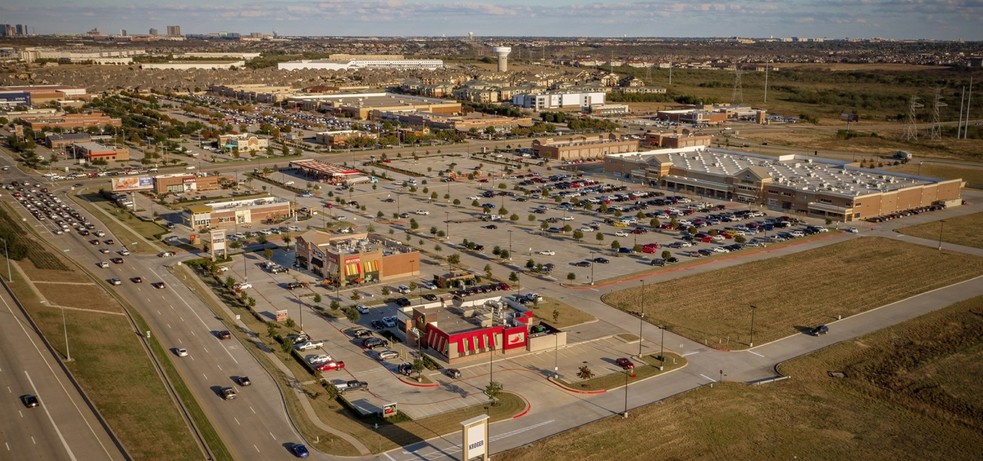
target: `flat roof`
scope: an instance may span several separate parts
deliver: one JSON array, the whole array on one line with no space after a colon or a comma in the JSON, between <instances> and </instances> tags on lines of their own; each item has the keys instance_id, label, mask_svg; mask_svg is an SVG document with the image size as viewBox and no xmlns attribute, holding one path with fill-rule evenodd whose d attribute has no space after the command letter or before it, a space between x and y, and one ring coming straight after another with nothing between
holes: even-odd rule
<instances>
[{"instance_id":1,"label":"flat roof","mask_svg":"<svg viewBox=\"0 0 983 461\"><path fill-rule=\"evenodd\" d=\"M327 163L312 159L303 159L301 160L295 160L290 162L289 165L318 172L328 175L334 176L338 175L342 176L347 175L362 174L362 172L358 170Z\"/></svg>"}]
</instances>

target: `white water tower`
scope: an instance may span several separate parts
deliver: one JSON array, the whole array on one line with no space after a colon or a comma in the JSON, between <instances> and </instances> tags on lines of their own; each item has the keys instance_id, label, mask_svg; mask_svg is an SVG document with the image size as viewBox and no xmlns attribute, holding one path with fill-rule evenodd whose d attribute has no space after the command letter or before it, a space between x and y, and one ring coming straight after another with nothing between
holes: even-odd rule
<instances>
[{"instance_id":1,"label":"white water tower","mask_svg":"<svg viewBox=\"0 0 983 461\"><path fill-rule=\"evenodd\" d=\"M507 72L508 62L508 56L511 51L511 47L503 47L494 47L493 50L496 54L498 58L498 72Z\"/></svg>"}]
</instances>

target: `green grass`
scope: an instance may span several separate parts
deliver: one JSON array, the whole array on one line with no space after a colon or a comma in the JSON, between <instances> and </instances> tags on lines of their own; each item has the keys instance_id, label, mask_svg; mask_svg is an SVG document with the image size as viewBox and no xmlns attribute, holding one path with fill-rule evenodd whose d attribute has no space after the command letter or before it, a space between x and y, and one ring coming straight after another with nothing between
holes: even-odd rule
<instances>
[{"instance_id":1,"label":"green grass","mask_svg":"<svg viewBox=\"0 0 983 461\"><path fill-rule=\"evenodd\" d=\"M983 248L983 234L979 230L983 224L983 212L947 219L943 225L938 221L920 224L899 229L898 232L917 237L936 240L940 237L940 230L942 240L949 243L978 248Z\"/></svg>"},{"instance_id":2,"label":"green grass","mask_svg":"<svg viewBox=\"0 0 983 461\"><path fill-rule=\"evenodd\" d=\"M983 274L983 259L958 253L940 252L934 248L879 238L862 238L781 257L758 261L660 283L610 293L603 298L607 304L629 312L646 311L645 320L657 325L664 324L677 333L716 348L745 348L750 341L751 305L756 305L754 332L754 343L760 344L794 334L812 326L859 313L914 295Z\"/></svg>"},{"instance_id":3,"label":"green grass","mask_svg":"<svg viewBox=\"0 0 983 461\"><path fill-rule=\"evenodd\" d=\"M610 460L698 460L743 459L766 460L812 459L860 459L874 461L921 460L976 461L983 446L983 407L978 397L983 390L983 381L978 379L983 370L983 297L972 299L867 336L840 343L780 366L791 379L757 387L727 382L702 387L635 410L630 418L610 417L495 456L499 461ZM829 371L842 371L846 378L831 378Z\"/></svg>"},{"instance_id":4,"label":"green grass","mask_svg":"<svg viewBox=\"0 0 983 461\"><path fill-rule=\"evenodd\" d=\"M119 244L126 245L130 251L143 254L154 254L160 250L154 246L149 246L138 238L138 235L149 241L154 242L169 231L155 223L142 220L135 217L130 213L117 207L111 203L99 197L97 193L81 194L76 198L76 202L98 217L106 225L108 230L120 240ZM115 219L106 218L103 211L114 217ZM139 242L134 246L132 242ZM120 222L126 224L121 226Z\"/></svg>"}]
</instances>

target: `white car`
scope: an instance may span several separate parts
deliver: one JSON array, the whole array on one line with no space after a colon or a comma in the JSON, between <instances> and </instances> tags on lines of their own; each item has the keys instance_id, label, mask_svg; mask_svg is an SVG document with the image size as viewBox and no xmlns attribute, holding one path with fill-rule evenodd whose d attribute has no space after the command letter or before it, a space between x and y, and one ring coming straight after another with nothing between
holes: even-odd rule
<instances>
[{"instance_id":1,"label":"white car","mask_svg":"<svg viewBox=\"0 0 983 461\"><path fill-rule=\"evenodd\" d=\"M859 233L859 229L855 227L850 227L846 229L847 232L852 233Z\"/></svg>"},{"instance_id":2,"label":"white car","mask_svg":"<svg viewBox=\"0 0 983 461\"><path fill-rule=\"evenodd\" d=\"M251 283L246 282L248 283L244 283L236 284L234 288L237 290L243 290L247 289L252 288L252 287Z\"/></svg>"},{"instance_id":3,"label":"white car","mask_svg":"<svg viewBox=\"0 0 983 461\"><path fill-rule=\"evenodd\" d=\"M101 268L107 268L109 267L109 263L106 261L102 261L98 263L98 266Z\"/></svg>"},{"instance_id":4,"label":"white car","mask_svg":"<svg viewBox=\"0 0 983 461\"><path fill-rule=\"evenodd\" d=\"M613 235L621 237L627 237L630 235L629 232L625 231L618 231Z\"/></svg>"},{"instance_id":5,"label":"white car","mask_svg":"<svg viewBox=\"0 0 983 461\"><path fill-rule=\"evenodd\" d=\"M418 210L414 211L414 214L421 215L429 215L430 213L429 211L420 209L421 210Z\"/></svg>"},{"instance_id":6,"label":"white car","mask_svg":"<svg viewBox=\"0 0 983 461\"><path fill-rule=\"evenodd\" d=\"M187 357L188 355L188 353L187 349L183 348L177 348L175 351L178 356L181 357Z\"/></svg>"},{"instance_id":7,"label":"white car","mask_svg":"<svg viewBox=\"0 0 983 461\"><path fill-rule=\"evenodd\" d=\"M319 355L311 355L307 357L307 360L310 364L315 365L333 361L332 357L327 354L321 354Z\"/></svg>"},{"instance_id":8,"label":"white car","mask_svg":"<svg viewBox=\"0 0 983 461\"><path fill-rule=\"evenodd\" d=\"M355 306L356 310L361 314L368 314L370 311L368 307L360 304Z\"/></svg>"},{"instance_id":9,"label":"white car","mask_svg":"<svg viewBox=\"0 0 983 461\"><path fill-rule=\"evenodd\" d=\"M165 257L174 256L175 253L170 251L165 251L159 254L158 253L158 257Z\"/></svg>"},{"instance_id":10,"label":"white car","mask_svg":"<svg viewBox=\"0 0 983 461\"><path fill-rule=\"evenodd\" d=\"M555 251L551 250L542 250L537 253L541 255L551 256L555 255Z\"/></svg>"},{"instance_id":11,"label":"white car","mask_svg":"<svg viewBox=\"0 0 983 461\"><path fill-rule=\"evenodd\" d=\"M388 349L383 350L377 353L377 359L380 361L391 359L399 357L399 353L395 351Z\"/></svg>"},{"instance_id":12,"label":"white car","mask_svg":"<svg viewBox=\"0 0 983 461\"><path fill-rule=\"evenodd\" d=\"M572 216L564 216L560 218L560 219L564 221L573 221L575 218Z\"/></svg>"}]
</instances>

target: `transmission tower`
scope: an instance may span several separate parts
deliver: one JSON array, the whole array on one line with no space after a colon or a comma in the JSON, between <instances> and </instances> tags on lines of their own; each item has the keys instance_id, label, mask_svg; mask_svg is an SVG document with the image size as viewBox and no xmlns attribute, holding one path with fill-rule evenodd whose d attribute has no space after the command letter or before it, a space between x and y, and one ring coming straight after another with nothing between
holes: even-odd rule
<instances>
[{"instance_id":1,"label":"transmission tower","mask_svg":"<svg viewBox=\"0 0 983 461\"><path fill-rule=\"evenodd\" d=\"M930 139L935 140L941 139L942 135L941 131L940 112L940 108L948 106L942 100L942 88L940 87L936 88L932 112L932 125Z\"/></svg>"},{"instance_id":2,"label":"transmission tower","mask_svg":"<svg viewBox=\"0 0 983 461\"><path fill-rule=\"evenodd\" d=\"M905 127L902 136L903 140L909 141L917 139L916 110L925 106L919 102L920 99L916 96L912 95L910 98L908 111L905 122Z\"/></svg>"},{"instance_id":3,"label":"transmission tower","mask_svg":"<svg viewBox=\"0 0 983 461\"><path fill-rule=\"evenodd\" d=\"M742 78L742 74L741 69L739 64L735 66L735 79L734 86L732 94L732 104L739 104L743 103Z\"/></svg>"}]
</instances>

